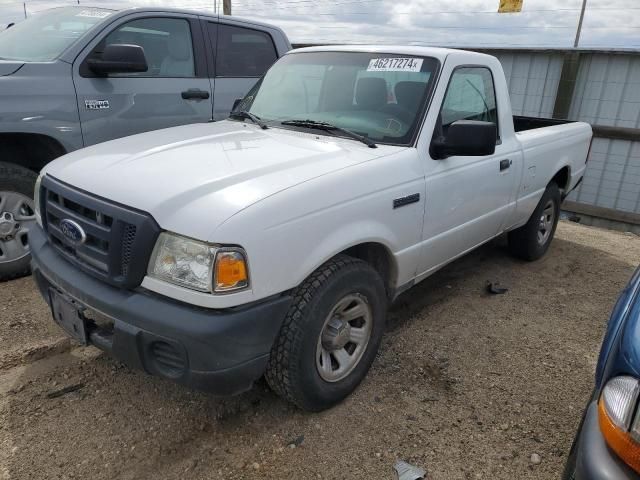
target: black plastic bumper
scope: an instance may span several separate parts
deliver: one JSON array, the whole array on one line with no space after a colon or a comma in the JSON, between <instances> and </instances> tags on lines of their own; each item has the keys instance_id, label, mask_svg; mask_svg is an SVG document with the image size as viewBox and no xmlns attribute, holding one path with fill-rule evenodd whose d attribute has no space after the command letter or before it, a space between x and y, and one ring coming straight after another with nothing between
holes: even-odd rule
<instances>
[{"instance_id":1,"label":"black plastic bumper","mask_svg":"<svg viewBox=\"0 0 640 480\"><path fill-rule=\"evenodd\" d=\"M234 395L250 389L253 383L264 373L269 353L291 301L291 297L284 295L246 306L222 310L200 308L166 298L141 289L130 291L110 286L77 269L55 251L40 228L34 228L29 237L34 276L45 300L50 304L50 288L69 297L80 307L85 307L104 321L98 323L87 319L88 341L129 366L182 383L189 386L221 395Z\"/></svg>"},{"instance_id":2,"label":"black plastic bumper","mask_svg":"<svg viewBox=\"0 0 640 480\"><path fill-rule=\"evenodd\" d=\"M588 406L581 427L576 436L574 447L569 460L575 464L569 466L565 475L565 479L586 480L637 480L640 476L631 469L608 448L598 426L598 414L597 403L594 399Z\"/></svg>"}]
</instances>

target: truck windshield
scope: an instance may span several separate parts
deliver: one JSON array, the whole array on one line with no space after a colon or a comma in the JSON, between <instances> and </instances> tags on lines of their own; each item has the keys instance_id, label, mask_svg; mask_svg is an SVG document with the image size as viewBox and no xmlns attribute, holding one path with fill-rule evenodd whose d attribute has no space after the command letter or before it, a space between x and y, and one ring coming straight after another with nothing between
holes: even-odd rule
<instances>
[{"instance_id":1,"label":"truck windshield","mask_svg":"<svg viewBox=\"0 0 640 480\"><path fill-rule=\"evenodd\" d=\"M426 103L431 94L438 62L433 58L381 53L357 52L302 52L286 55L275 64L237 107L237 111L249 111L271 126L308 129L320 134L341 135L338 129L315 129L313 124L320 122L351 131L377 143L407 145L411 143Z\"/></svg>"},{"instance_id":2,"label":"truck windshield","mask_svg":"<svg viewBox=\"0 0 640 480\"><path fill-rule=\"evenodd\" d=\"M114 12L110 10L95 8L70 7L50 10L33 16L7 29L0 32L0 60L8 60L28 62L44 62L54 60L77 39L90 28Z\"/></svg>"}]
</instances>

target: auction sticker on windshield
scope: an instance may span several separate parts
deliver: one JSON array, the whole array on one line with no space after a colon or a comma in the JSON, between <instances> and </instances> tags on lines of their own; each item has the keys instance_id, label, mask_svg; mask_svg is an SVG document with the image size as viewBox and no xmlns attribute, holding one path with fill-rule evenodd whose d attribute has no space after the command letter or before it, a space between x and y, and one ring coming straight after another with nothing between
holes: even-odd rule
<instances>
[{"instance_id":1,"label":"auction sticker on windshield","mask_svg":"<svg viewBox=\"0 0 640 480\"><path fill-rule=\"evenodd\" d=\"M375 58L370 60L367 71L371 71L392 72L396 71L413 72L420 72L423 63L423 59L415 58L389 57L391 58Z\"/></svg>"},{"instance_id":2,"label":"auction sticker on windshield","mask_svg":"<svg viewBox=\"0 0 640 480\"><path fill-rule=\"evenodd\" d=\"M105 18L112 14L114 12L109 11L99 10L82 10L81 12L76 15L76 17L100 18Z\"/></svg>"}]
</instances>

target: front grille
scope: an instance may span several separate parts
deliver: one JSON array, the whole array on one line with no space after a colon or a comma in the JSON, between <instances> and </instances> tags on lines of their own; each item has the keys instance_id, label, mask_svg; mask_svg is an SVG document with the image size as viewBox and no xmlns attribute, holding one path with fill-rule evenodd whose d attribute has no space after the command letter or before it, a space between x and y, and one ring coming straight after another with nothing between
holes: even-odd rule
<instances>
[{"instance_id":1,"label":"front grille","mask_svg":"<svg viewBox=\"0 0 640 480\"><path fill-rule=\"evenodd\" d=\"M122 246L121 269L122 275L126 277L128 275L129 265L131 261L132 251L133 246L137 230L136 225L127 224L124 230L122 240Z\"/></svg>"},{"instance_id":2,"label":"front grille","mask_svg":"<svg viewBox=\"0 0 640 480\"><path fill-rule=\"evenodd\" d=\"M43 225L51 243L61 254L85 271L113 285L126 288L134 288L140 284L145 274L148 260L160 230L156 223L150 215L109 201L74 188L49 176L45 176L42 182L40 196ZM80 226L85 235L84 241L79 243L72 240L63 233L61 226L62 220L69 220Z\"/></svg>"}]
</instances>

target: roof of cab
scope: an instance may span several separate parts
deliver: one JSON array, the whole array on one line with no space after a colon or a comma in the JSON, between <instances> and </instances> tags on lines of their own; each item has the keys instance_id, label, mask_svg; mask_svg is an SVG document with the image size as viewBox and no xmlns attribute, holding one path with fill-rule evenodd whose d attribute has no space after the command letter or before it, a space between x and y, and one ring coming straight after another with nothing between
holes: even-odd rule
<instances>
[{"instance_id":1,"label":"roof of cab","mask_svg":"<svg viewBox=\"0 0 640 480\"><path fill-rule=\"evenodd\" d=\"M72 5L68 6L54 7L41 12L66 9L67 10L100 10L113 12L112 15L124 16L133 13L141 12L158 13L175 13L191 15L217 19L222 22L228 21L237 22L278 30L284 34L283 30L275 25L248 18L236 16L224 16L208 10L198 10L181 8L149 6L149 7L135 5L122 8L116 8L109 6L104 7L96 5Z\"/></svg>"},{"instance_id":2,"label":"roof of cab","mask_svg":"<svg viewBox=\"0 0 640 480\"><path fill-rule=\"evenodd\" d=\"M432 57L442 61L449 55L455 53L462 53L462 50L443 48L418 46L396 45L333 45L329 46L318 46L301 48L289 51L287 54L292 54L304 52L360 52L410 55ZM464 55L472 55L480 57L485 57L488 55L475 52L464 51Z\"/></svg>"},{"instance_id":3,"label":"roof of cab","mask_svg":"<svg viewBox=\"0 0 640 480\"><path fill-rule=\"evenodd\" d=\"M41 11L43 15L46 11L66 9L67 10L89 10L94 9L112 12L108 17L104 18L102 22L98 22L83 33L88 38L93 38L95 34L103 30L106 24L110 24L112 21L137 13L176 13L197 16L223 23L234 25L246 26L247 28L256 27L260 29L267 29L280 32L288 48L292 48L285 33L281 28L274 25L253 20L241 17L219 15L213 12L188 10L188 9L167 8L153 7L140 7L136 6L119 9L85 5L71 5L73 6L57 7ZM60 55L59 59L68 63L73 63L75 59L86 46L86 42L75 42Z\"/></svg>"}]
</instances>

